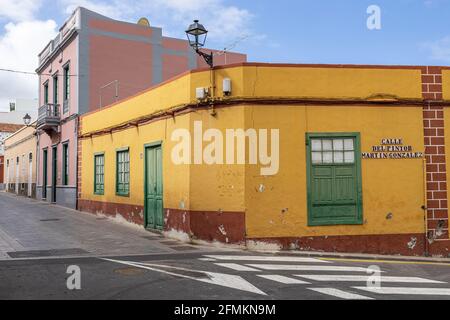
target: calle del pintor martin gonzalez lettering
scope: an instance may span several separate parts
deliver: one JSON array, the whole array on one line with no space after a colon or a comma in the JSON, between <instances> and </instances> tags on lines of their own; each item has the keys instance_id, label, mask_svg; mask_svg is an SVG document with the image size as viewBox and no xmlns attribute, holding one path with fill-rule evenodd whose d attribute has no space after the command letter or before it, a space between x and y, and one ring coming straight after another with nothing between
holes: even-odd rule
<instances>
[{"instance_id":1,"label":"calle del pintor martin gonzalez lettering","mask_svg":"<svg viewBox=\"0 0 450 320\"><path fill-rule=\"evenodd\" d=\"M393 139L385 138L381 140L381 145L372 146L372 152L366 152L362 153L362 158L365 159L424 159L424 152L415 152L413 147L409 145L405 145L403 139L397 138Z\"/></svg>"}]
</instances>

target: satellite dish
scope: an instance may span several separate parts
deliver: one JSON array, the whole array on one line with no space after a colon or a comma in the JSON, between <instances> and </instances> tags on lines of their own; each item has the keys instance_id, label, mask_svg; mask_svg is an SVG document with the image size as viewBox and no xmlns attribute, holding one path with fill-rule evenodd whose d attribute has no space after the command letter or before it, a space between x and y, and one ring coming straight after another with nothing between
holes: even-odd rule
<instances>
[{"instance_id":1,"label":"satellite dish","mask_svg":"<svg viewBox=\"0 0 450 320\"><path fill-rule=\"evenodd\" d=\"M148 19L144 17L142 18L140 18L138 22L138 25L149 27L150 27L150 23Z\"/></svg>"}]
</instances>

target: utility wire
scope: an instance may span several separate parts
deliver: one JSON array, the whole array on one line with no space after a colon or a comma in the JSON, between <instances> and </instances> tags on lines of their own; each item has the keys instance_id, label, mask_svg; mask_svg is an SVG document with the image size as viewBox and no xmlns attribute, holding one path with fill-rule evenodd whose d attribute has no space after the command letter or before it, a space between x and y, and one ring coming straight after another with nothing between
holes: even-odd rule
<instances>
[{"instance_id":1,"label":"utility wire","mask_svg":"<svg viewBox=\"0 0 450 320\"><path fill-rule=\"evenodd\" d=\"M0 68L0 71L5 72L15 73L19 74L32 75L38 76L40 75L35 72L31 72L23 71L8 69ZM74 75L70 74L67 76L74 77L81 77L85 75ZM48 74L42 73L41 76L54 76L54 74ZM56 75L59 76L64 76L62 75Z\"/></svg>"}]
</instances>

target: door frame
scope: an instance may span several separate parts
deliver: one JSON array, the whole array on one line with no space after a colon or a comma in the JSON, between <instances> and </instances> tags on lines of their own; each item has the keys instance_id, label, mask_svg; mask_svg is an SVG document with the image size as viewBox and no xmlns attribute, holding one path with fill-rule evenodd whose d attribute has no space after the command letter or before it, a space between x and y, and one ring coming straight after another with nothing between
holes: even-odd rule
<instances>
[{"instance_id":1,"label":"door frame","mask_svg":"<svg viewBox=\"0 0 450 320\"><path fill-rule=\"evenodd\" d=\"M306 133L306 148L307 182L307 222L309 227L320 226L349 225L363 225L363 207L362 184L361 148L361 134L358 132L349 132L335 133L337 132L330 133L325 132L321 133ZM322 221L324 222L314 222L312 215L312 183L311 170L312 166L311 151L311 139L316 138L328 138L332 139L337 138L350 138L350 137L355 139L355 162L356 172L357 194L356 198L357 202L356 204L357 208L357 216L354 221L350 221L347 219L337 219L330 222Z\"/></svg>"},{"instance_id":2,"label":"door frame","mask_svg":"<svg viewBox=\"0 0 450 320\"><path fill-rule=\"evenodd\" d=\"M144 227L146 230L150 230L163 231L165 226L164 225L164 180L163 178L161 182L163 197L162 201L163 219L163 223L162 230L150 228L147 228L148 221L147 220L147 176L148 178L147 171L147 149L150 149L160 147L162 152L163 150L163 141L156 141L158 142L149 143L144 145L144 158L143 156L144 162L144 216ZM161 169L163 172L163 157L161 160Z\"/></svg>"},{"instance_id":3,"label":"door frame","mask_svg":"<svg viewBox=\"0 0 450 320\"><path fill-rule=\"evenodd\" d=\"M58 152L58 145L53 145L52 148L52 187L51 202L56 203L57 183L57 162L58 156L57 158Z\"/></svg>"},{"instance_id":4,"label":"door frame","mask_svg":"<svg viewBox=\"0 0 450 320\"><path fill-rule=\"evenodd\" d=\"M48 148L44 148L43 151L43 162L42 160L43 166L42 165L43 171L42 191L42 199L47 199L47 195L48 177Z\"/></svg>"}]
</instances>

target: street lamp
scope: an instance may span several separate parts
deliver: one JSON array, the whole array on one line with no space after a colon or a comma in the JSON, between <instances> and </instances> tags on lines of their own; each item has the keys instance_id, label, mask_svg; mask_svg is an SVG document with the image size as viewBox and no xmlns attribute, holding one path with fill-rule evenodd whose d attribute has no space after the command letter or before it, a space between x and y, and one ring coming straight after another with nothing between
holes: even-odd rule
<instances>
[{"instance_id":1,"label":"street lamp","mask_svg":"<svg viewBox=\"0 0 450 320\"><path fill-rule=\"evenodd\" d=\"M31 122L31 116L27 113L23 118L24 124L27 126L29 126Z\"/></svg>"},{"instance_id":2,"label":"street lamp","mask_svg":"<svg viewBox=\"0 0 450 320\"><path fill-rule=\"evenodd\" d=\"M195 50L197 54L201 56L210 67L213 68L213 53L207 54L200 50L205 44L208 32L203 25L199 23L199 20L194 20L194 23L190 25L186 31L187 36L190 46Z\"/></svg>"}]
</instances>

